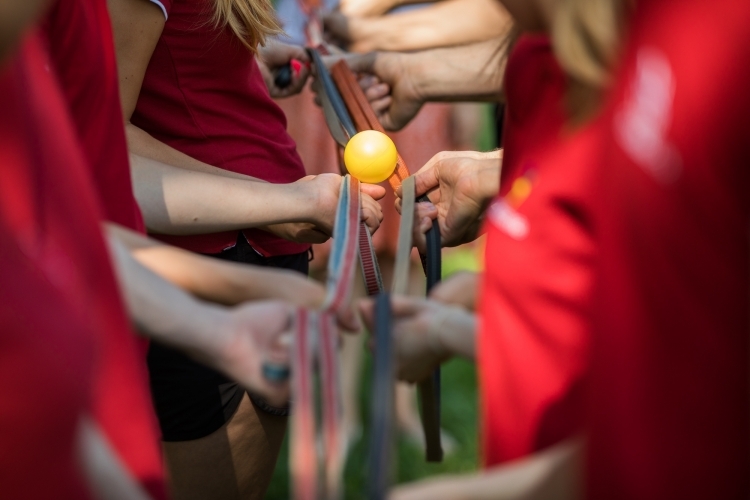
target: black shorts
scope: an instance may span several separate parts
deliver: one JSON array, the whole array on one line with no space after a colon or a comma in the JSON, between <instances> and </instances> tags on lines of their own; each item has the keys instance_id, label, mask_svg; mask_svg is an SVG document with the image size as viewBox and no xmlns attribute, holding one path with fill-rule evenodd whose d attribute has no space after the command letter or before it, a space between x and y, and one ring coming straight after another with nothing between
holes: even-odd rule
<instances>
[{"instance_id":1,"label":"black shorts","mask_svg":"<svg viewBox=\"0 0 750 500\"><path fill-rule=\"evenodd\" d=\"M230 419L237 409L246 391L241 386L218 372L195 361L178 351L152 341L148 354L148 364L152 395L164 441L184 441L202 438L219 429ZM306 275L308 270L308 253L270 257L266 258L257 253L248 243L240 232L236 246L211 256L220 259L263 266L296 270ZM251 399L260 409L276 415L288 415L288 409L271 407L260 398L250 395Z\"/></svg>"}]
</instances>

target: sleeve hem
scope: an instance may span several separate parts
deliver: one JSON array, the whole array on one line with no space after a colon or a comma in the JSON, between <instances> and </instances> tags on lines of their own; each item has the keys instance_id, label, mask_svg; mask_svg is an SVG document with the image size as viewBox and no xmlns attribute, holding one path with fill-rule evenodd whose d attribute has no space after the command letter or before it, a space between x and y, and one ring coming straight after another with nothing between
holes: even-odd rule
<instances>
[{"instance_id":1,"label":"sleeve hem","mask_svg":"<svg viewBox=\"0 0 750 500\"><path fill-rule=\"evenodd\" d=\"M155 4L160 7L164 15L166 21L167 18L168 20L168 14L165 5L159 0L148 0L152 3Z\"/></svg>"}]
</instances>

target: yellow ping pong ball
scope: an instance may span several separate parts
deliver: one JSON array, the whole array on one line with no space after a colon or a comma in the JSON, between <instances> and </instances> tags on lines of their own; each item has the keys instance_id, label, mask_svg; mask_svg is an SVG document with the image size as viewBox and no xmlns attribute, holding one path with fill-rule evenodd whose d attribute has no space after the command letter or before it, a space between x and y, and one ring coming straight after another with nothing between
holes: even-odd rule
<instances>
[{"instance_id":1,"label":"yellow ping pong ball","mask_svg":"<svg viewBox=\"0 0 750 500\"><path fill-rule=\"evenodd\" d=\"M397 163L397 151L394 143L386 134L373 130L366 130L358 133L351 137L344 150L344 162L348 172L361 182L375 184L385 181L393 174Z\"/></svg>"}]
</instances>

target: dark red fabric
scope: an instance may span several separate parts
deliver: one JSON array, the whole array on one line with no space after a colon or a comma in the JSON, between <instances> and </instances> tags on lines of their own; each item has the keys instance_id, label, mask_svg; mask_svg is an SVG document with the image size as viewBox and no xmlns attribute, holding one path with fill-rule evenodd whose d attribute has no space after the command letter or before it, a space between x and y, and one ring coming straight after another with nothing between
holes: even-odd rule
<instances>
[{"instance_id":1,"label":"dark red fabric","mask_svg":"<svg viewBox=\"0 0 750 500\"><path fill-rule=\"evenodd\" d=\"M90 498L77 461L76 434L81 413L89 410L95 335L87 324L84 310L72 306L61 289L52 282L47 272L21 251L17 243L0 223L0 251L3 255L0 268L0 323L0 441L0 486L3 498L53 498L77 500ZM8 160L4 143L0 149L0 161ZM54 252L48 252L44 259L55 259Z\"/></svg>"},{"instance_id":2,"label":"dark red fabric","mask_svg":"<svg viewBox=\"0 0 750 500\"><path fill-rule=\"evenodd\" d=\"M117 69L113 45L111 26L105 2L98 0L56 0L42 24L47 41L51 59L70 109L72 118L104 212L104 216L109 220L138 231L145 232L141 214L133 194L117 81Z\"/></svg>"},{"instance_id":3,"label":"dark red fabric","mask_svg":"<svg viewBox=\"0 0 750 500\"><path fill-rule=\"evenodd\" d=\"M585 405L583 383L590 339L590 310L594 279L596 250L591 219L592 202L590 196L594 191L593 169L590 162L591 152L596 149L598 132L594 128L571 138L551 153L536 156L535 161L526 165L509 194L496 200L487 211L486 265L480 296L480 330L477 353L481 392L482 438L485 465L490 466L526 455L554 444L582 430Z\"/></svg>"},{"instance_id":4,"label":"dark red fabric","mask_svg":"<svg viewBox=\"0 0 750 500\"><path fill-rule=\"evenodd\" d=\"M565 112L563 98L566 85L565 77L552 52L549 39L546 35L535 35L525 34L520 36L512 50L507 63L504 87L506 99L503 138L504 153L502 174L501 193L510 188L510 181L518 175L518 170L523 165L525 155L535 153L544 144L560 135L565 121Z\"/></svg>"},{"instance_id":5,"label":"dark red fabric","mask_svg":"<svg viewBox=\"0 0 750 500\"><path fill-rule=\"evenodd\" d=\"M286 131L286 117L270 97L254 57L228 29L216 30L211 23L212 3L204 0L179 0L172 2L165 0L162 4L169 16L148 67L132 122L159 140L192 157L216 167L245 174L275 183L290 183L306 175L293 141ZM207 235L177 236L158 236L165 241L197 252L216 253L235 244L237 231L228 231ZM286 241L263 231L251 229L243 231L253 247L265 256L305 252L309 246Z\"/></svg>"},{"instance_id":6,"label":"dark red fabric","mask_svg":"<svg viewBox=\"0 0 750 500\"><path fill-rule=\"evenodd\" d=\"M632 24L629 43L605 124L611 139L601 165L604 178L601 232L601 276L593 350L591 416L587 490L590 499L747 499L750 493L750 450L749 365L750 271L748 233L750 226L750 92L750 3L740 0L667 0L642 2Z\"/></svg>"},{"instance_id":7,"label":"dark red fabric","mask_svg":"<svg viewBox=\"0 0 750 500\"><path fill-rule=\"evenodd\" d=\"M17 203L21 199L43 199L45 184L38 182L36 167L39 157L35 152L40 138L31 132L36 128L25 104L30 94L43 93L37 104L46 105L44 94L51 83L50 76L39 70L45 62L38 37L32 36L22 44L18 55L12 58L0 71L0 163L3 167L3 181L0 185L0 330L0 483L3 498L90 498L77 462L76 435L81 415L90 411L96 340L96 336L88 322L85 304L67 294L79 291L79 278L67 268L68 255L45 230L48 225L62 222L60 213L48 210L49 205L32 205ZM51 136L54 147L65 143L65 137Z\"/></svg>"},{"instance_id":8,"label":"dark red fabric","mask_svg":"<svg viewBox=\"0 0 750 500\"><path fill-rule=\"evenodd\" d=\"M0 488L2 498L33 498L88 499L89 494L77 460L77 430L82 414L89 412L97 337L88 321L85 304L67 294L78 291L78 278L68 272L68 255L44 229L55 223L65 225L59 214L45 206L18 204L19 199L43 199L45 185L37 181L35 168L38 158L35 152L40 138L28 133L34 126L27 114L25 93L46 92L50 79L43 71L30 72L28 65L43 62L39 39L32 38L22 44L19 55L8 61L0 71L0 161L4 179L0 186L0 342ZM64 143L64 139L53 135L49 140L55 144ZM38 104L47 104L42 97Z\"/></svg>"},{"instance_id":9,"label":"dark red fabric","mask_svg":"<svg viewBox=\"0 0 750 500\"><path fill-rule=\"evenodd\" d=\"M0 185L0 210L5 231L18 241L23 252L45 272L49 281L60 290L72 311L83 318L85 330L95 332L97 342L96 361L92 372L87 372L91 393L91 413L124 462L155 498L165 498L164 480L161 462L157 428L148 391L145 364L135 344L136 339L124 311L101 231L101 211L64 101L50 68L50 62L40 39L34 37L25 45L23 54L13 73L13 79L5 81L6 89L0 93L3 130L0 136L11 145L18 143L29 159L3 163L3 181ZM35 385L27 386L22 377L11 381L21 385L44 406L39 415L28 415L28 425L36 424L38 419L54 420L59 409L54 404L58 397L46 399L43 395L46 388ZM41 317L52 313L43 300L38 299L27 306ZM57 486L36 469L25 480ZM37 455L46 453L46 446L25 451ZM72 358L67 370L78 370ZM33 365L34 369L44 372L48 367ZM67 375L62 372L53 374L64 379ZM38 498L59 498L61 494ZM63 322L59 328L68 329ZM41 324L48 320L39 318Z\"/></svg>"},{"instance_id":10,"label":"dark red fabric","mask_svg":"<svg viewBox=\"0 0 750 500\"><path fill-rule=\"evenodd\" d=\"M546 36L521 36L509 59L506 75L507 115L501 196L488 208L486 228L485 271L482 282L479 307L480 321L477 353L481 398L483 458L487 467L525 455L563 439L581 428L582 422L581 380L585 365L590 331L589 315L595 251L590 220L591 165L586 159L596 143L593 131L575 139L563 135L565 81Z\"/></svg>"}]
</instances>

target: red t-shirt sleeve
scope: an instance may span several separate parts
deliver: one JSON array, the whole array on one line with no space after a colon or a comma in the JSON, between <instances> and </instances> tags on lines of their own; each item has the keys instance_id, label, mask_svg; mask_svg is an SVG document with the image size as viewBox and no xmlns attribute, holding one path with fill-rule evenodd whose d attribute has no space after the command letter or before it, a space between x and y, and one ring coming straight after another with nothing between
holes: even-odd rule
<instances>
[{"instance_id":1,"label":"red t-shirt sleeve","mask_svg":"<svg viewBox=\"0 0 750 500\"><path fill-rule=\"evenodd\" d=\"M104 0L83 1L77 0L56 0L42 24L53 68L56 72L68 106L96 193L106 219L134 230L146 232L141 213L134 196L117 82L117 69L109 16Z\"/></svg>"},{"instance_id":2,"label":"red t-shirt sleeve","mask_svg":"<svg viewBox=\"0 0 750 500\"><path fill-rule=\"evenodd\" d=\"M596 129L591 129L546 155L536 155L537 162L514 182L509 194L495 201L487 213L486 271L482 286L480 305L481 319L477 353L482 402L482 422L484 463L489 466L520 457L556 443L581 429L583 414L582 385L590 339L590 317L596 250L591 224L589 195L592 191L593 168L587 160L595 144Z\"/></svg>"},{"instance_id":3,"label":"red t-shirt sleeve","mask_svg":"<svg viewBox=\"0 0 750 500\"><path fill-rule=\"evenodd\" d=\"M39 400L54 410L54 418L33 408L25 425L32 426L34 436L26 440L35 468L28 475L14 474L13 482L26 480L27 495L8 495L13 498L87 498L45 468L64 435L50 436L43 432L51 423L58 426L74 401L58 402L59 397L87 398L89 409L123 462L155 500L166 498L157 424L149 394L145 361L137 349L135 334L130 329L102 234L100 209L78 140L42 42L35 37L25 44L12 74L0 74L0 163L3 167L3 181L0 185L0 225L34 263L38 275L43 272L43 282L27 304L29 313L54 319L58 324L56 330L49 331L50 321L34 321L26 333L30 335L45 331L53 336L37 342L37 348L57 349L50 355L66 362L62 367L49 360L36 364L32 358L15 357L15 361L29 362L35 373L34 378L0 376L0 380L10 381L22 388L29 384ZM13 283L14 298L29 295L14 280L0 279L1 283ZM0 477L3 493L8 493L7 469L0 455L0 469L6 476ZM88 333L96 343L95 348L87 354L81 352ZM50 484L58 488L57 494L31 493ZM45 372L55 379L40 385L38 378L45 378ZM20 465L21 454L15 453L12 466ZM47 417L41 426L34 427L39 415ZM19 155L25 141L27 154ZM0 249L0 254L7 260L9 253ZM12 307L0 296L2 306ZM90 385L82 395L83 383ZM82 372L89 363L92 370ZM6 330L0 325L4 338ZM34 445L42 439L41 447ZM36 356L44 354L37 349Z\"/></svg>"},{"instance_id":4,"label":"red t-shirt sleeve","mask_svg":"<svg viewBox=\"0 0 750 500\"><path fill-rule=\"evenodd\" d=\"M750 491L747 474L750 469L748 383L748 296L750 271L748 235L750 224L750 130L747 117L750 113L750 31L750 2L731 0L641 1L632 20L621 70L605 118L610 136L601 166L603 199L597 224L601 252L592 362L588 478L588 499L664 499L747 498Z\"/></svg>"},{"instance_id":5,"label":"red t-shirt sleeve","mask_svg":"<svg viewBox=\"0 0 750 500\"><path fill-rule=\"evenodd\" d=\"M91 395L97 347L96 336L88 319L88 304L77 294L76 271L60 240L60 221L76 226L77 220L65 220L65 207L59 207L56 179L48 179L39 169L51 156L53 168L60 173L62 157L66 168L76 160L69 154L72 135L66 127L58 128L61 105L51 74L44 69L48 64L39 37L32 33L21 43L16 54L6 62L0 77L0 156L3 180L0 184L0 310L0 494L2 498L58 498L62 500L89 499L89 494L77 460L76 437L80 416L91 411ZM41 135L39 121L55 132Z\"/></svg>"},{"instance_id":6,"label":"red t-shirt sleeve","mask_svg":"<svg viewBox=\"0 0 750 500\"><path fill-rule=\"evenodd\" d=\"M547 37L526 35L520 39L509 59L506 75L507 109L501 197L488 211L486 265L480 304L481 318L478 342L478 367L482 398L482 422L485 465L489 466L522 456L563 439L580 428L581 418L580 383L589 341L588 310L593 277L592 264L594 253L587 200L591 164L586 161L590 140L567 140L563 137L565 77L554 57Z\"/></svg>"}]
</instances>

